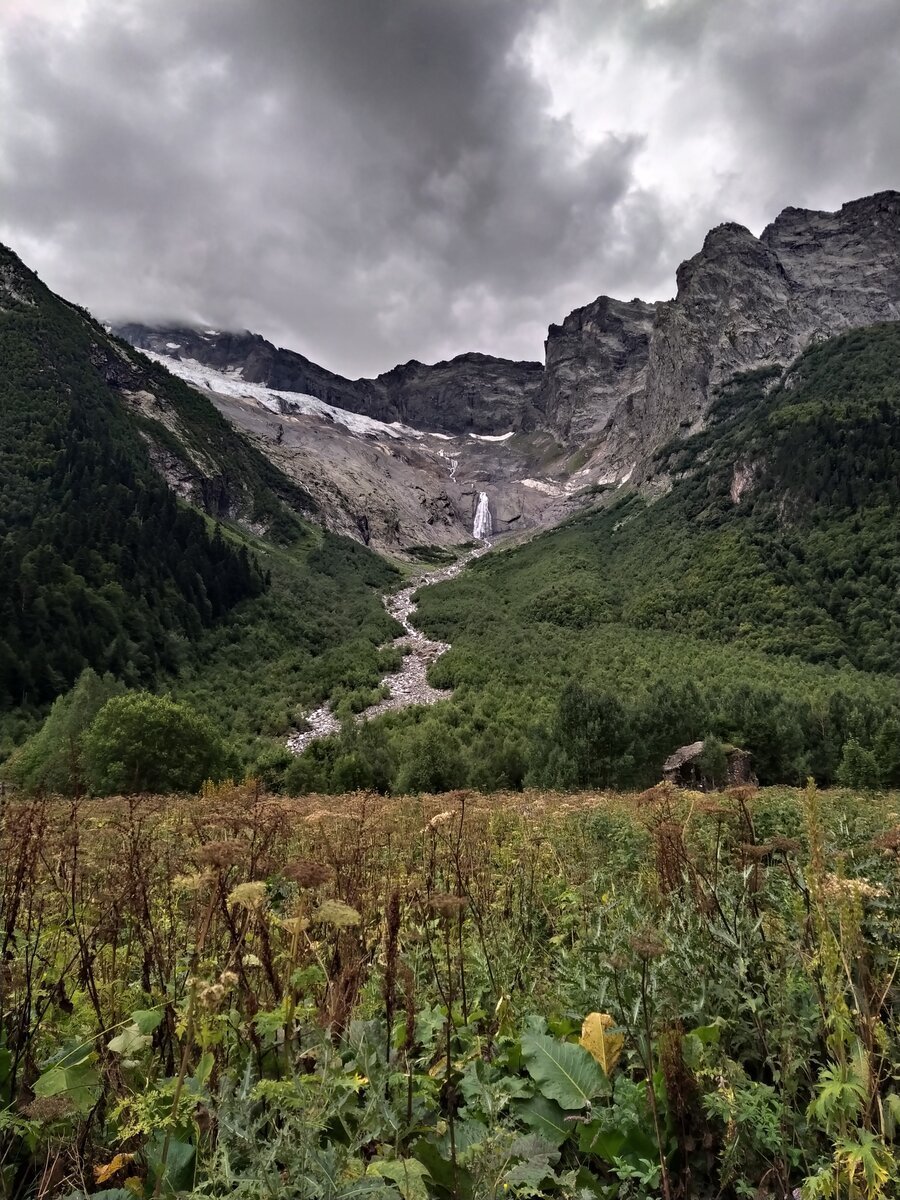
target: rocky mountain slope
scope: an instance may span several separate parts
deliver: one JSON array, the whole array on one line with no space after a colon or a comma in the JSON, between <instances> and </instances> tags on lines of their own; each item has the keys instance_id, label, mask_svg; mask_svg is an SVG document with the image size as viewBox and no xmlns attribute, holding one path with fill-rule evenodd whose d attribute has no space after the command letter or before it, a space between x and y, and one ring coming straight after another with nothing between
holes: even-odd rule
<instances>
[{"instance_id":1,"label":"rocky mountain slope","mask_svg":"<svg viewBox=\"0 0 900 1200\"><path fill-rule=\"evenodd\" d=\"M142 360L173 373L213 404L276 467L313 499L317 520L332 531L348 535L382 551L412 555L467 543L471 538L479 496L487 487L494 530L501 534L555 523L570 510L575 499L565 485L532 477L540 457L558 458L568 453L548 435L509 428L495 434L434 432L397 421L383 421L294 390L280 390L246 378L244 370L254 373L239 353L228 350L234 340L241 346L257 339L173 329L161 334L132 327L122 329L144 345ZM209 354L219 365L205 365L186 352L197 352L197 338L210 338ZM174 486L182 486L177 474L169 472ZM408 368L396 368L397 378ZM413 382L418 370L410 367Z\"/></svg>"},{"instance_id":2,"label":"rocky mountain slope","mask_svg":"<svg viewBox=\"0 0 900 1200\"><path fill-rule=\"evenodd\" d=\"M546 370L538 402L545 425L564 441L592 439L590 467L606 477L635 469L639 479L652 473L652 453L674 435L702 427L717 387L742 370L790 363L808 345L852 328L900 318L900 192L890 191L847 203L835 214L788 207L757 238L746 228L729 222L710 231L700 252L678 268L676 298L657 305L627 304L602 297L550 329L546 345Z\"/></svg>"},{"instance_id":3,"label":"rocky mountain slope","mask_svg":"<svg viewBox=\"0 0 900 1200\"><path fill-rule=\"evenodd\" d=\"M246 638L240 658L260 669L267 697L243 722L245 732L277 691L279 670L285 693L292 700L306 688L312 700L341 681L350 688L377 678L377 646L393 628L378 599L397 573L373 553L311 525L316 502L197 390L108 333L83 310L55 295L10 251L0 246L0 759L85 668L108 673L129 686L151 686L192 674L205 709L223 692L223 669L213 677L207 668ZM235 712L255 681L244 676L221 707ZM253 641L261 624L266 636Z\"/></svg>"},{"instance_id":4,"label":"rocky mountain slope","mask_svg":"<svg viewBox=\"0 0 900 1200\"><path fill-rule=\"evenodd\" d=\"M123 325L116 332L204 390L234 424L251 434L264 454L316 498L326 525L383 549L458 545L469 538L479 494L487 491L496 534L555 524L588 497L626 484L665 484L668 478L655 461L656 452L673 438L701 430L718 389L739 372L764 367L784 368L810 344L855 327L900 318L900 192L885 192L846 204L836 214L788 208L757 237L740 225L726 223L709 232L699 253L678 268L675 299L654 303L601 296L549 329L544 366L467 354L431 366L411 361L373 379L347 380L254 334ZM342 413L367 417L373 424L351 428Z\"/></svg>"},{"instance_id":5,"label":"rocky mountain slope","mask_svg":"<svg viewBox=\"0 0 900 1200\"><path fill-rule=\"evenodd\" d=\"M469 433L500 434L519 424L541 385L542 365L536 362L515 362L477 353L462 354L449 361L429 365L413 360L371 379L347 380L291 350L279 348L257 334L188 329L183 327L154 328L132 323L116 327L115 332L136 347L178 359L188 359L217 370L237 371L243 380L276 390L303 393L334 406L388 423L398 421L429 431L448 434Z\"/></svg>"}]
</instances>

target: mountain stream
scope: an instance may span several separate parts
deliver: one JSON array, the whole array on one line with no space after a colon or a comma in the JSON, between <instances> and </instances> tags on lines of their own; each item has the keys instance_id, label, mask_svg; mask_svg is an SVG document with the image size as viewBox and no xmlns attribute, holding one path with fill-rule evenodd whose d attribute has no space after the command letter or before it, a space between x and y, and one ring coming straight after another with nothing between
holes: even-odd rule
<instances>
[{"instance_id":1,"label":"mountain stream","mask_svg":"<svg viewBox=\"0 0 900 1200\"><path fill-rule=\"evenodd\" d=\"M410 622L416 607L413 598L417 590L455 577L472 561L486 553L491 547L492 523L487 493L479 494L472 534L481 544L453 563L436 571L424 573L398 592L381 596L386 611L402 625L405 633L389 643L404 655L400 669L381 680L389 690L389 695L355 716L354 720L359 723L388 712L415 705L432 704L449 698L453 691L433 688L426 679L429 665L451 648L449 644L429 639ZM287 740L287 748L299 755L312 743L340 731L341 724L327 703L304 716L305 729L294 732Z\"/></svg>"}]
</instances>

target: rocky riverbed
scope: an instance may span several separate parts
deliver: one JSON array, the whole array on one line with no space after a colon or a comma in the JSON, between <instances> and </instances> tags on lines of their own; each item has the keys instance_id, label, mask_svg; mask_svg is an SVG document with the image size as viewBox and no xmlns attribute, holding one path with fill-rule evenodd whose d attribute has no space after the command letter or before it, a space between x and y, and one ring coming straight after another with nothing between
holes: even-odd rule
<instances>
[{"instance_id":1,"label":"rocky riverbed","mask_svg":"<svg viewBox=\"0 0 900 1200\"><path fill-rule=\"evenodd\" d=\"M399 592L383 595L382 601L386 609L403 627L405 632L390 644L404 654L401 670L385 677L382 682L389 690L389 695L356 716L355 721L362 722L390 711L417 705L432 704L450 697L451 691L432 687L427 681L427 667L450 648L449 644L429 639L412 625L411 618L416 608L413 595L421 588L451 579L460 573L470 562L490 550L490 542L485 542L449 566L421 575ZM291 735L287 742L288 749L299 755L312 743L339 731L341 725L327 704L303 716L306 728Z\"/></svg>"}]
</instances>

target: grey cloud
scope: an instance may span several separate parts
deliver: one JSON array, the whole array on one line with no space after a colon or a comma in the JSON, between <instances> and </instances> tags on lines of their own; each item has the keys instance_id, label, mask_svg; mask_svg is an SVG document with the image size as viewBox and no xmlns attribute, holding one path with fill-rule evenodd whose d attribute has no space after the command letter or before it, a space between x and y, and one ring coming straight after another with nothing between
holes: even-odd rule
<instances>
[{"instance_id":1,"label":"grey cloud","mask_svg":"<svg viewBox=\"0 0 900 1200\"><path fill-rule=\"evenodd\" d=\"M704 88L745 145L756 182L736 181L745 210L770 218L766 204L809 203L843 188L838 200L863 193L900 164L899 138L878 86L896 99L897 7L893 0L862 0L852 8L819 0L725 4L708 0L452 0L90 0L80 26L55 19L0 20L0 219L0 236L29 258L52 286L108 317L179 318L254 328L344 373L375 372L411 357L433 359L468 349L539 358L546 325L600 292L655 296L668 287L679 257L695 249L708 220L731 218L729 179L710 181L710 204L686 211L661 188L639 186L638 161L647 148L647 128L599 132L586 150L567 117L550 115L550 97L517 49L537 21L556 21L569 32L572 50L615 33L637 55L657 55L690 87Z\"/></svg>"}]
</instances>

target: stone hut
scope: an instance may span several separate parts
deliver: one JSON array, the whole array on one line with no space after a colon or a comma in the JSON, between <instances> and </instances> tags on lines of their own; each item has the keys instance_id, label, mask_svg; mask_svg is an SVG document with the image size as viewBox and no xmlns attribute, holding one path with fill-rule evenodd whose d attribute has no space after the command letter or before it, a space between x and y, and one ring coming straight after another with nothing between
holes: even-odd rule
<instances>
[{"instance_id":1,"label":"stone hut","mask_svg":"<svg viewBox=\"0 0 900 1200\"><path fill-rule=\"evenodd\" d=\"M678 748L663 764L663 779L677 786L702 790L715 790L716 782L704 774L700 760L707 743L702 740ZM734 746L723 745L727 764L725 786L757 785L758 781L752 770L750 752Z\"/></svg>"}]
</instances>

